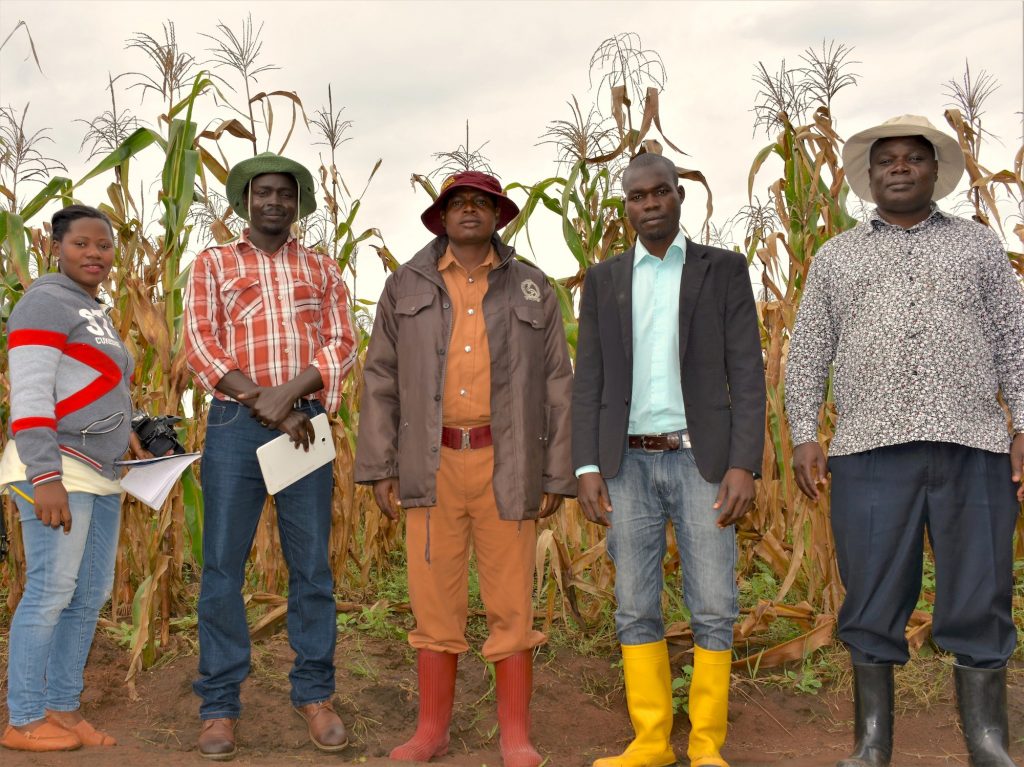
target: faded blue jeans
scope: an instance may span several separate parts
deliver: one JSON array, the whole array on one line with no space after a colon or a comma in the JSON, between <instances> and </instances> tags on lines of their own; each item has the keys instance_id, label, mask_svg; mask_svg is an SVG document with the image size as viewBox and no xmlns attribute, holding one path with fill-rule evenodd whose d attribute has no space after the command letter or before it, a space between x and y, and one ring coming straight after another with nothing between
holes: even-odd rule
<instances>
[{"instance_id":1,"label":"faded blue jeans","mask_svg":"<svg viewBox=\"0 0 1024 767\"><path fill-rule=\"evenodd\" d=\"M21 524L26 560L25 590L11 622L9 642L8 689L9 720L12 725L21 726L44 718L46 708L55 711L76 711L80 706L84 668L94 637L99 611L108 599L112 585L120 523L120 494L98 495L72 491L68 496L72 523L70 533L44 525L37 518L32 504L13 492ZM18 481L14 486L29 497L33 496L32 484Z\"/></svg>"},{"instance_id":2,"label":"faded blue jeans","mask_svg":"<svg viewBox=\"0 0 1024 767\"><path fill-rule=\"evenodd\" d=\"M722 530L715 525L720 512L712 507L720 487L701 478L690 449L684 448L675 451L649 452L642 449L626 449L619 473L606 481L613 510L607 538L608 552L616 567L616 627L620 644L635 645L660 641L664 636L661 596L663 585L663 561L666 550L666 524L672 522L679 551L683 578L684 601L691 614L691 624L696 644L706 650L719 651L732 648L734 623L738 614L737 588L735 570L737 555L734 526Z\"/></svg>"},{"instance_id":3,"label":"faded blue jeans","mask_svg":"<svg viewBox=\"0 0 1024 767\"><path fill-rule=\"evenodd\" d=\"M238 718L241 710L240 687L250 670L250 640L242 591L246 565L267 494L255 449L283 433L261 426L241 404L214 399L209 409L201 472L205 514L203 537L204 562L198 608L199 676L192 688L201 697L200 718ZM331 527L333 468L329 463L279 492L275 500L282 551L289 570L287 622L289 642L296 655L290 675L292 704L298 706L329 699L335 691L336 610L328 551ZM319 402L306 402L302 408L310 418L324 411Z\"/></svg>"}]
</instances>

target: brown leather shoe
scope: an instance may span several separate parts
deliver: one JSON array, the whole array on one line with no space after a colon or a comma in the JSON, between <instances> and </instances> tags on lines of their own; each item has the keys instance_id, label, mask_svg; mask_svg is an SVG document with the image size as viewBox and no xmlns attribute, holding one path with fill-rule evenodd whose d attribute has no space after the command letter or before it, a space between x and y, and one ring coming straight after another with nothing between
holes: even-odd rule
<instances>
[{"instance_id":1,"label":"brown leather shoe","mask_svg":"<svg viewBox=\"0 0 1024 767\"><path fill-rule=\"evenodd\" d=\"M78 737L73 733L57 725L41 719L41 723L34 723L25 727L16 727L8 725L0 741L0 746L13 750L35 752L45 752L74 750L80 748L82 744Z\"/></svg>"},{"instance_id":2,"label":"brown leather shoe","mask_svg":"<svg viewBox=\"0 0 1024 767\"><path fill-rule=\"evenodd\" d=\"M306 721L310 739L319 750L327 752L336 752L342 750L348 743L346 730L340 718L334 710L330 699L322 702L309 704L293 709Z\"/></svg>"},{"instance_id":3,"label":"brown leather shoe","mask_svg":"<svg viewBox=\"0 0 1024 767\"><path fill-rule=\"evenodd\" d=\"M197 744L200 757L216 761L227 761L233 759L236 753L235 738L235 727L238 720L229 718L216 718L203 721Z\"/></svg>"},{"instance_id":4,"label":"brown leather shoe","mask_svg":"<svg viewBox=\"0 0 1024 767\"><path fill-rule=\"evenodd\" d=\"M62 719L62 713L47 710L45 719L50 723L69 731L77 737L83 746L92 747L109 747L118 745L116 739L107 733L97 730L84 718L73 724L67 724Z\"/></svg>"}]
</instances>

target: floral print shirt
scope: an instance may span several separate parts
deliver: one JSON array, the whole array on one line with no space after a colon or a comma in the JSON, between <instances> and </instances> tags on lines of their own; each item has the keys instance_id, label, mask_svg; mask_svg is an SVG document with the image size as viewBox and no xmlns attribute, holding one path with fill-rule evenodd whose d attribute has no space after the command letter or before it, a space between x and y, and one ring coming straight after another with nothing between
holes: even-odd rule
<instances>
[{"instance_id":1,"label":"floral print shirt","mask_svg":"<svg viewBox=\"0 0 1024 767\"><path fill-rule=\"evenodd\" d=\"M1006 415L996 397L1000 391L1012 417L1013 431L1024 432L1024 291L996 234L980 224L943 213L934 206L929 218L908 229L887 223L875 211L868 221L831 239L820 248L810 269L789 350L785 381L787 410L794 446L815 440L830 364L833 368L833 392L839 420L829 454L844 455L911 441L949 442L999 453L1008 453L1010 441Z\"/></svg>"}]
</instances>

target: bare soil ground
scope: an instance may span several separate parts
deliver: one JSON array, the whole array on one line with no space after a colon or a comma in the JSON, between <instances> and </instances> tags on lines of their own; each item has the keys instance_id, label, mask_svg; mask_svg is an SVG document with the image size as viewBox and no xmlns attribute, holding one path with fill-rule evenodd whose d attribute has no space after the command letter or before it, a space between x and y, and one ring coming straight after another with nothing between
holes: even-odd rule
<instances>
[{"instance_id":1,"label":"bare soil ground","mask_svg":"<svg viewBox=\"0 0 1024 767\"><path fill-rule=\"evenodd\" d=\"M388 765L387 752L415 729L416 705L413 653L404 643L350 631L339 634L337 708L351 732L351 745L339 755L320 754L309 744L300 718L289 709L287 673L293 656L283 634L254 645L252 675L243 690L244 713L239 729L240 754L234 763L246 765L343 764ZM130 702L123 682L128 654L101 631L97 638L87 671L83 711L93 723L115 735L121 745L112 749L85 749L67 754L36 756L0 750L0 763L5 767L64 765L91 767L206 764L196 753L197 700L190 691L198 660L188 649L142 674L138 684L139 702ZM582 767L623 747L631 734L616 657L587 657L561 647L543 651L536 664L533 716L535 742L552 767ZM724 753L734 767L774 766L807 767L830 765L847 754L851 740L851 706L846 693L828 692L806 695L740 680L733 685L728 744ZM471 653L461 658L450 754L434 763L451 767L500 767L491 676L482 660ZM905 712L898 716L895 765L967 765L967 761L953 705L951 684L946 686L931 706ZM1024 736L1024 693L1013 674L1010 688L1011 731ZM672 739L684 766L688 723L684 715L677 717ZM1015 756L1024 758L1024 748L1014 743ZM6 706L0 701L0 721L6 721Z\"/></svg>"}]
</instances>

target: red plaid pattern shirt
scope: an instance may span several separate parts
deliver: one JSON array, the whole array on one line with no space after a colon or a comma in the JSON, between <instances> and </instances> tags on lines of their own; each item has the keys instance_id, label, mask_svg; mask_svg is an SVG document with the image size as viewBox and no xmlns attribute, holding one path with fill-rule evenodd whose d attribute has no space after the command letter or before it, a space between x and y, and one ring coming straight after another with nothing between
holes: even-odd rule
<instances>
[{"instance_id":1,"label":"red plaid pattern shirt","mask_svg":"<svg viewBox=\"0 0 1024 767\"><path fill-rule=\"evenodd\" d=\"M237 242L212 248L201 252L193 265L186 295L184 342L187 362L199 384L222 400L228 398L215 390L217 383L231 370L239 370L261 386L277 386L294 378L312 364L320 373L325 386L317 395L330 413L340 407L343 379L356 360L357 348L347 291L337 264L329 257L305 248L293 236L275 253L267 254L250 243L246 229Z\"/></svg>"}]
</instances>

